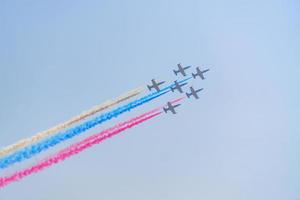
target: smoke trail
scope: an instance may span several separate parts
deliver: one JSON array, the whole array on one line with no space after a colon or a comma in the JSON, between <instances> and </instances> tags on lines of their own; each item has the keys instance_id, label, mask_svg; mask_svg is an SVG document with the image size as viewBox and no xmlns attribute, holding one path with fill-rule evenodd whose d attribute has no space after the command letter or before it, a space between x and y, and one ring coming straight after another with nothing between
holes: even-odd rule
<instances>
[{"instance_id":1,"label":"smoke trail","mask_svg":"<svg viewBox=\"0 0 300 200\"><path fill-rule=\"evenodd\" d=\"M144 122L161 114L161 112L157 112L158 108L149 112L143 114L137 117L127 121L119 124L109 129L105 130L101 132L96 135L90 137L81 142L75 144L61 151L57 154L27 169L17 172L10 176L6 177L0 178L0 188L4 187L10 183L23 179L25 177L38 172L53 165L58 163L91 147L95 145L100 143L105 140L126 130Z\"/></svg>"},{"instance_id":2,"label":"smoke trail","mask_svg":"<svg viewBox=\"0 0 300 200\"><path fill-rule=\"evenodd\" d=\"M137 120L143 117L147 117L146 116L156 112L160 112L163 108L165 106L161 106L161 107L156 108L137 117L131 119L133 122L133 120ZM109 131L112 131L119 127L120 126L126 125L129 122L122 122L124 123L119 123L119 124L111 128L105 130ZM170 100L171 104L177 103L183 100L184 99L186 98L184 97L179 98L171 101ZM94 137L98 137L98 134L94 135L89 137L90 139ZM85 139L84 141L77 143L77 145L82 144L80 143L85 143Z\"/></svg>"},{"instance_id":3,"label":"smoke trail","mask_svg":"<svg viewBox=\"0 0 300 200\"><path fill-rule=\"evenodd\" d=\"M122 95L113 100L105 102L101 104L96 106L89 110L84 112L79 115L74 117L69 120L42 132L38 133L32 137L21 140L11 145L4 148L0 151L0 157L6 156L7 155L13 152L26 146L28 146L45 138L52 135L57 132L63 129L67 128L76 123L90 116L114 106L139 94L145 89L142 88L137 88Z\"/></svg>"},{"instance_id":4,"label":"smoke trail","mask_svg":"<svg viewBox=\"0 0 300 200\"><path fill-rule=\"evenodd\" d=\"M86 131L91 128L95 127L97 125L101 124L106 121L118 116L123 113L131 110L161 96L170 91L170 88L174 86L174 83L158 92L155 92L141 98L116 109L110 112L101 115L95 118L75 127L46 139L36 144L29 146L1 159L0 160L0 168L4 169L13 164L28 159L37 154L64 141L72 138ZM192 77L179 81L182 83L188 81Z\"/></svg>"},{"instance_id":5,"label":"smoke trail","mask_svg":"<svg viewBox=\"0 0 300 200\"><path fill-rule=\"evenodd\" d=\"M136 107L144 104L166 93L166 92L162 93L158 93L154 95L148 95L138 100L116 109L110 112L101 115L95 118L75 127L46 139L36 144L29 146L1 159L0 160L0 168L4 169L13 164L17 162L20 162L26 159L28 159L37 154L64 141L72 138L100 124L113 118L113 117L117 117L121 114L130 110Z\"/></svg>"}]
</instances>

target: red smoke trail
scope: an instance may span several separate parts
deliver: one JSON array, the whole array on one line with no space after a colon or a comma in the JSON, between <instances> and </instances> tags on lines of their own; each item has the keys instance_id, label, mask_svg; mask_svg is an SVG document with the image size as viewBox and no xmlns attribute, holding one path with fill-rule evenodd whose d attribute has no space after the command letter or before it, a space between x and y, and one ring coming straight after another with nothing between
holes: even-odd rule
<instances>
[{"instance_id":1,"label":"red smoke trail","mask_svg":"<svg viewBox=\"0 0 300 200\"><path fill-rule=\"evenodd\" d=\"M87 141L88 140L90 141L96 139L103 134L100 133L106 132L110 132L115 131L119 129L124 126L125 126L129 123L140 119L152 114L161 110L161 108L157 108L150 111L140 115L129 120L124 122L122 122L112 127L105 130L98 134L93 135L86 139L71 146L70 147L60 151L60 153L67 151L74 146L76 147L82 145L84 145ZM0 186L1 188L1 184Z\"/></svg>"},{"instance_id":2,"label":"red smoke trail","mask_svg":"<svg viewBox=\"0 0 300 200\"><path fill-rule=\"evenodd\" d=\"M48 158L45 160L31 167L21 171L19 171L8 177L0 178L0 188L4 187L10 183L23 179L25 177L38 172L44 169L60 162L68 158L81 152L86 149L91 147L105 140L126 130L142 123L161 114L161 112L157 112L153 114L157 109L148 112L143 114L137 117L127 121L119 124L113 127L103 131L95 135L88 138L81 142L75 144L61 151L57 154Z\"/></svg>"},{"instance_id":3,"label":"red smoke trail","mask_svg":"<svg viewBox=\"0 0 300 200\"><path fill-rule=\"evenodd\" d=\"M162 107L157 108L136 117L124 122L118 124L95 135L91 136L86 139L60 151L56 154L37 164L29 168L16 172L12 175L7 177L0 178L0 188L2 188L9 184L13 182L18 181L34 173L36 173L42 170L60 162L81 152L95 145L100 143L105 140L124 131L151 119L161 114L160 109L161 111ZM179 102L185 98L179 98L170 102L173 104Z\"/></svg>"},{"instance_id":4,"label":"red smoke trail","mask_svg":"<svg viewBox=\"0 0 300 200\"><path fill-rule=\"evenodd\" d=\"M185 100L185 97L181 97L181 98L176 99L172 101L170 101L172 104L177 103L183 100L184 98Z\"/></svg>"},{"instance_id":5,"label":"red smoke trail","mask_svg":"<svg viewBox=\"0 0 300 200\"><path fill-rule=\"evenodd\" d=\"M174 104L179 102L185 99L185 97L183 97L170 101L171 104ZM160 106L162 107L156 108L159 110L164 108L164 106Z\"/></svg>"}]
</instances>

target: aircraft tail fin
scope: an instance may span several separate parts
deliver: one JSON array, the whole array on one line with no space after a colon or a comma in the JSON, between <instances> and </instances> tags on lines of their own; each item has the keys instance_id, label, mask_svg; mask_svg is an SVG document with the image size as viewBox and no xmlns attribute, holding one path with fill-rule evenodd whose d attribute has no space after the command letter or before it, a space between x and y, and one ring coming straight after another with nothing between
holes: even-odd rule
<instances>
[{"instance_id":1,"label":"aircraft tail fin","mask_svg":"<svg viewBox=\"0 0 300 200\"><path fill-rule=\"evenodd\" d=\"M171 87L171 91L174 92L175 90L175 88Z\"/></svg>"},{"instance_id":2,"label":"aircraft tail fin","mask_svg":"<svg viewBox=\"0 0 300 200\"><path fill-rule=\"evenodd\" d=\"M147 84L147 88L150 90L148 91L151 91L153 87L148 85Z\"/></svg>"},{"instance_id":3,"label":"aircraft tail fin","mask_svg":"<svg viewBox=\"0 0 300 200\"><path fill-rule=\"evenodd\" d=\"M177 74L178 76L179 71L173 70L173 71L177 77Z\"/></svg>"},{"instance_id":4,"label":"aircraft tail fin","mask_svg":"<svg viewBox=\"0 0 300 200\"><path fill-rule=\"evenodd\" d=\"M192 95L192 93L186 93L186 94L189 99Z\"/></svg>"},{"instance_id":5,"label":"aircraft tail fin","mask_svg":"<svg viewBox=\"0 0 300 200\"><path fill-rule=\"evenodd\" d=\"M167 108L163 108L164 112L167 113L168 111L168 109Z\"/></svg>"},{"instance_id":6,"label":"aircraft tail fin","mask_svg":"<svg viewBox=\"0 0 300 200\"><path fill-rule=\"evenodd\" d=\"M199 75L197 74L196 74L192 73L193 78L196 79L196 77Z\"/></svg>"}]
</instances>

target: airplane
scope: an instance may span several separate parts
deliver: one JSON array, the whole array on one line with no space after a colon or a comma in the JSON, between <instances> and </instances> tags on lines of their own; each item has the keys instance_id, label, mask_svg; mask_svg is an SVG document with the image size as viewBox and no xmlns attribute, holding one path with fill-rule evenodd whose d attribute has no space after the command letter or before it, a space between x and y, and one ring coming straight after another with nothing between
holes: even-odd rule
<instances>
[{"instance_id":1,"label":"airplane","mask_svg":"<svg viewBox=\"0 0 300 200\"><path fill-rule=\"evenodd\" d=\"M176 114L175 108L181 105L182 104L178 104L173 106L171 102L168 102L167 105L166 109L165 106L163 109L165 113L168 113L168 111L173 112L171 113Z\"/></svg>"},{"instance_id":2,"label":"airplane","mask_svg":"<svg viewBox=\"0 0 300 200\"><path fill-rule=\"evenodd\" d=\"M208 69L201 71L199 67L196 68L197 72L194 74L193 72L192 75L194 79L198 76L203 80L205 79L204 74L205 73L209 71L209 69Z\"/></svg>"},{"instance_id":3,"label":"airplane","mask_svg":"<svg viewBox=\"0 0 300 200\"><path fill-rule=\"evenodd\" d=\"M196 90L192 87L190 87L191 93L186 93L186 94L189 99L192 95L193 96L197 99L199 99L198 92L202 91L203 89L203 88Z\"/></svg>"},{"instance_id":4,"label":"airplane","mask_svg":"<svg viewBox=\"0 0 300 200\"><path fill-rule=\"evenodd\" d=\"M185 70L189 69L191 66L183 67L182 66L181 63L177 64L178 68L178 70L173 70L173 71L177 77L178 73L180 73L184 76L186 76L186 74Z\"/></svg>"},{"instance_id":5,"label":"airplane","mask_svg":"<svg viewBox=\"0 0 300 200\"><path fill-rule=\"evenodd\" d=\"M147 86L150 92L152 89L158 90L157 91L158 93L160 90L159 86L165 83L165 81L159 82L157 83L154 78L153 80L152 78L151 83L152 81L152 85L147 85Z\"/></svg>"},{"instance_id":6,"label":"airplane","mask_svg":"<svg viewBox=\"0 0 300 200\"><path fill-rule=\"evenodd\" d=\"M171 87L172 92L175 92L173 91L177 90L181 93L183 93L182 87L188 84L186 83L181 84L176 81L178 80L174 81L175 86L173 87Z\"/></svg>"}]
</instances>

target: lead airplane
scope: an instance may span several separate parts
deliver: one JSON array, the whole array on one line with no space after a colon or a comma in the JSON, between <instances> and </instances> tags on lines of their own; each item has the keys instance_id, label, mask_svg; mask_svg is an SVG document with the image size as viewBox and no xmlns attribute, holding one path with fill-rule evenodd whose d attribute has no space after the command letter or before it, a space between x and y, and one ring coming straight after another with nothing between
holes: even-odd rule
<instances>
[{"instance_id":1,"label":"lead airplane","mask_svg":"<svg viewBox=\"0 0 300 200\"><path fill-rule=\"evenodd\" d=\"M182 66L180 62L178 65L177 63L178 69L179 70L173 70L173 72L174 72L176 76L180 73L184 76L186 76L186 74L185 70L189 69L191 66L183 67Z\"/></svg>"},{"instance_id":2,"label":"lead airplane","mask_svg":"<svg viewBox=\"0 0 300 200\"><path fill-rule=\"evenodd\" d=\"M168 111L173 112L171 113L176 114L175 108L181 105L182 104L178 104L173 106L171 102L168 102L167 105L166 109L165 106L163 109L165 113L168 113Z\"/></svg>"},{"instance_id":3,"label":"lead airplane","mask_svg":"<svg viewBox=\"0 0 300 200\"><path fill-rule=\"evenodd\" d=\"M194 79L198 76L203 80L205 79L204 74L205 73L209 71L209 69L208 69L201 71L199 67L197 67L196 70L197 70L195 74L193 72L192 75Z\"/></svg>"},{"instance_id":4,"label":"lead airplane","mask_svg":"<svg viewBox=\"0 0 300 200\"><path fill-rule=\"evenodd\" d=\"M172 92L176 92L174 91L177 90L181 93L183 93L182 87L186 85L187 85L187 83L183 83L183 84L178 83L177 79L175 82L174 80L174 85L176 86L172 87L171 88Z\"/></svg>"},{"instance_id":5,"label":"lead airplane","mask_svg":"<svg viewBox=\"0 0 300 200\"><path fill-rule=\"evenodd\" d=\"M151 80L152 84L153 85L147 85L147 86L150 92L152 89L155 89L158 93L160 90L159 86L165 83L165 81L160 82L156 82L155 79L153 79Z\"/></svg>"},{"instance_id":6,"label":"lead airplane","mask_svg":"<svg viewBox=\"0 0 300 200\"><path fill-rule=\"evenodd\" d=\"M186 93L186 94L189 99L192 95L193 96L197 99L199 99L198 93L203 90L203 88L196 90L192 87L190 87L191 92L190 93Z\"/></svg>"}]
</instances>

